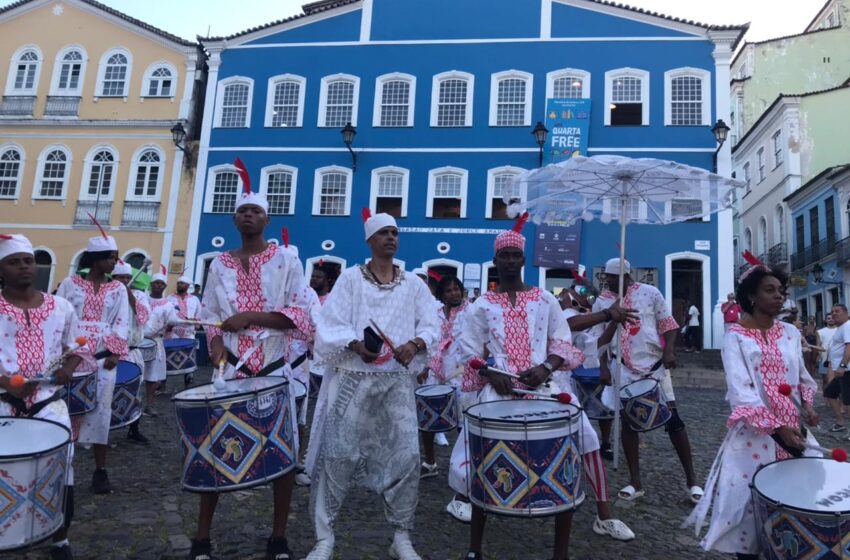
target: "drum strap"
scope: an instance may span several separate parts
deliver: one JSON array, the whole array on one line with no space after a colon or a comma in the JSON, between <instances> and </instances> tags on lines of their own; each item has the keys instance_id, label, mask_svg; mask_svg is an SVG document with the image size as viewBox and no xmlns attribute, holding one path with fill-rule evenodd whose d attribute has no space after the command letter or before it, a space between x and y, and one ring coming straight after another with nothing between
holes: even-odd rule
<instances>
[{"instance_id":1,"label":"drum strap","mask_svg":"<svg viewBox=\"0 0 850 560\"><path fill-rule=\"evenodd\" d=\"M53 402L59 400L61 397L59 390L50 397L42 401L36 403L31 407L27 408L25 401L7 393L0 395L0 399L12 406L14 410L14 416L19 417L33 418L37 414L44 408Z\"/></svg>"},{"instance_id":2,"label":"drum strap","mask_svg":"<svg viewBox=\"0 0 850 560\"><path fill-rule=\"evenodd\" d=\"M287 363L283 357L270 363L264 367L257 373L252 372L245 363L238 369L250 377L258 377L265 376L273 372L282 367ZM296 368L307 359L308 354L306 352L294 360L290 365L292 369ZM227 360L230 365L235 367L239 360L235 355L228 351L227 354Z\"/></svg>"},{"instance_id":3,"label":"drum strap","mask_svg":"<svg viewBox=\"0 0 850 560\"><path fill-rule=\"evenodd\" d=\"M634 372L646 377L650 374L655 372L661 368L663 364L663 360L659 360L646 372ZM627 366L629 365L625 363L624 358L620 357L619 359L622 364ZM617 357L615 354L615 360Z\"/></svg>"},{"instance_id":4,"label":"drum strap","mask_svg":"<svg viewBox=\"0 0 850 560\"><path fill-rule=\"evenodd\" d=\"M112 354L113 353L108 350L104 350L102 351L94 354L94 359L97 360L104 359L111 356Z\"/></svg>"}]
</instances>

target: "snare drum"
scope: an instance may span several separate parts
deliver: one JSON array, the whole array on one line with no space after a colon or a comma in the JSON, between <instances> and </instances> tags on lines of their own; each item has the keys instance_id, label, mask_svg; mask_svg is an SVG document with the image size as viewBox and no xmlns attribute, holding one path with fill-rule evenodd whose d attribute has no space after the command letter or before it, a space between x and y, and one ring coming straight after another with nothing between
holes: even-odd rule
<instances>
[{"instance_id":1,"label":"snare drum","mask_svg":"<svg viewBox=\"0 0 850 560\"><path fill-rule=\"evenodd\" d=\"M646 378L628 384L620 388L620 400L622 404L624 414L633 430L639 432L648 432L664 425L672 418L672 413L667 405L666 399L657 380L650 378Z\"/></svg>"},{"instance_id":2,"label":"snare drum","mask_svg":"<svg viewBox=\"0 0 850 560\"><path fill-rule=\"evenodd\" d=\"M49 537L62 527L64 522L64 506L68 452L71 437L68 429L55 422L32 418L0 417L0 551L7 551L30 546Z\"/></svg>"},{"instance_id":3,"label":"snare drum","mask_svg":"<svg viewBox=\"0 0 850 560\"><path fill-rule=\"evenodd\" d=\"M322 383L323 378L323 374L311 371L310 376L309 399L317 399Z\"/></svg>"},{"instance_id":4,"label":"snare drum","mask_svg":"<svg viewBox=\"0 0 850 560\"><path fill-rule=\"evenodd\" d=\"M61 389L62 393L61 398L66 401L69 415L84 415L96 409L98 401L97 394L97 372L75 372L69 385Z\"/></svg>"},{"instance_id":5,"label":"snare drum","mask_svg":"<svg viewBox=\"0 0 850 560\"><path fill-rule=\"evenodd\" d=\"M582 407L589 419L602 420L613 419L614 413L611 409L605 406L602 401L602 394L605 387L600 383L600 372L599 368L585 368L581 366L572 372L573 387Z\"/></svg>"},{"instance_id":6,"label":"snare drum","mask_svg":"<svg viewBox=\"0 0 850 560\"><path fill-rule=\"evenodd\" d=\"M281 377L259 377L227 381L224 389L217 391L211 383L181 391L173 397L181 436L183 487L187 490L197 492L223 492L252 487L265 483L284 475L296 467L296 460L288 381Z\"/></svg>"},{"instance_id":7,"label":"snare drum","mask_svg":"<svg viewBox=\"0 0 850 560\"><path fill-rule=\"evenodd\" d=\"M804 457L771 463L760 468L753 477L751 485L758 536L762 555L769 560L817 559L850 559L850 465L825 458Z\"/></svg>"},{"instance_id":8,"label":"snare drum","mask_svg":"<svg viewBox=\"0 0 850 560\"><path fill-rule=\"evenodd\" d=\"M197 370L196 353L196 343L195 339L171 339L163 341L166 357L166 371L167 375L182 375L195 372Z\"/></svg>"},{"instance_id":9,"label":"snare drum","mask_svg":"<svg viewBox=\"0 0 850 560\"><path fill-rule=\"evenodd\" d=\"M148 338L144 338L142 342L138 347L142 354L142 358L144 362L151 362L156 359L157 352L156 343L154 340Z\"/></svg>"},{"instance_id":10,"label":"snare drum","mask_svg":"<svg viewBox=\"0 0 850 560\"><path fill-rule=\"evenodd\" d=\"M117 429L131 424L140 418L142 414L142 371L139 366L131 362L119 360L116 370L116 380L113 394L111 410L110 429Z\"/></svg>"},{"instance_id":11,"label":"snare drum","mask_svg":"<svg viewBox=\"0 0 850 560\"><path fill-rule=\"evenodd\" d=\"M449 431L457 427L459 422L458 414L457 393L456 388L446 385L427 385L416 388L415 395L419 430L425 432L444 432Z\"/></svg>"},{"instance_id":12,"label":"snare drum","mask_svg":"<svg viewBox=\"0 0 850 560\"><path fill-rule=\"evenodd\" d=\"M506 515L535 517L557 514L577 508L585 499L582 481L581 434L581 410L576 406L549 400L521 399L489 402L471 406L464 412L467 431L469 466L468 477L469 495L471 502L489 512Z\"/></svg>"}]
</instances>

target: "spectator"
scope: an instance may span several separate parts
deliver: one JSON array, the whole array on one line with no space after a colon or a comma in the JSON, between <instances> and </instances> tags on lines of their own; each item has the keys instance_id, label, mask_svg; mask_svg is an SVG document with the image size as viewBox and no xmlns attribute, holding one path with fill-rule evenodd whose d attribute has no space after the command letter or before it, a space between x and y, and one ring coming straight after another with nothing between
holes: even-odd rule
<instances>
[{"instance_id":1,"label":"spectator","mask_svg":"<svg viewBox=\"0 0 850 560\"><path fill-rule=\"evenodd\" d=\"M699 316L700 312L696 306L689 302L688 305L686 320L686 337L687 345L686 352L701 352L701 333Z\"/></svg>"},{"instance_id":2,"label":"spectator","mask_svg":"<svg viewBox=\"0 0 850 560\"><path fill-rule=\"evenodd\" d=\"M832 379L828 377L829 371L828 350L833 336L836 330L834 321L831 313L827 313L825 320L825 326L818 331L821 341L821 346L826 350L819 355L819 372L822 377L823 385L825 388Z\"/></svg>"},{"instance_id":3,"label":"spectator","mask_svg":"<svg viewBox=\"0 0 850 560\"><path fill-rule=\"evenodd\" d=\"M729 293L727 297L727 301L722 304L721 308L724 318L724 330L728 329L732 324L736 324L740 318L742 309L735 299L734 293Z\"/></svg>"},{"instance_id":4,"label":"spectator","mask_svg":"<svg viewBox=\"0 0 850 560\"><path fill-rule=\"evenodd\" d=\"M809 316L806 324L802 329L801 333L805 342L804 348L808 347L811 350L804 354L804 364L807 370L813 379L816 377L817 365L822 346L822 342L817 330L816 320L814 316Z\"/></svg>"}]
</instances>

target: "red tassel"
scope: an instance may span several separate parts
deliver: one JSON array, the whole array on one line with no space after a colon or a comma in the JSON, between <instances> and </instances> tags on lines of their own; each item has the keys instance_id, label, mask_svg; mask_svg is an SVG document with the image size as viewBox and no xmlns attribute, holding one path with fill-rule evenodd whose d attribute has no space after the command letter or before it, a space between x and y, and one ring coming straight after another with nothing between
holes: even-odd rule
<instances>
[{"instance_id":1,"label":"red tassel","mask_svg":"<svg viewBox=\"0 0 850 560\"><path fill-rule=\"evenodd\" d=\"M167 276L167 270L165 265L163 264L160 265L161 273L161 274Z\"/></svg>"},{"instance_id":2,"label":"red tassel","mask_svg":"<svg viewBox=\"0 0 850 560\"><path fill-rule=\"evenodd\" d=\"M517 220L512 229L515 233L520 233L529 218L528 212L524 212L521 216L519 216Z\"/></svg>"},{"instance_id":3,"label":"red tassel","mask_svg":"<svg viewBox=\"0 0 850 560\"><path fill-rule=\"evenodd\" d=\"M9 240L13 239L11 235L1 234L0 235L0 239L5 240Z\"/></svg>"},{"instance_id":4,"label":"red tassel","mask_svg":"<svg viewBox=\"0 0 850 560\"><path fill-rule=\"evenodd\" d=\"M251 193L251 183L249 174L247 169L242 161L239 157L235 157L234 164L241 179L243 183L243 191L246 195Z\"/></svg>"},{"instance_id":5,"label":"red tassel","mask_svg":"<svg viewBox=\"0 0 850 560\"><path fill-rule=\"evenodd\" d=\"M752 266L762 266L765 264L754 255L748 250L747 250L742 253L743 258Z\"/></svg>"},{"instance_id":6,"label":"red tassel","mask_svg":"<svg viewBox=\"0 0 850 560\"><path fill-rule=\"evenodd\" d=\"M584 283L586 279L584 276L579 274L577 269L571 269L572 276L573 276L575 280L579 283Z\"/></svg>"},{"instance_id":7,"label":"red tassel","mask_svg":"<svg viewBox=\"0 0 850 560\"><path fill-rule=\"evenodd\" d=\"M363 208L361 211L361 215L364 223L372 217L371 210L368 208Z\"/></svg>"},{"instance_id":8,"label":"red tassel","mask_svg":"<svg viewBox=\"0 0 850 560\"><path fill-rule=\"evenodd\" d=\"M289 235L288 228L283 226L282 231L282 240L285 248L289 248Z\"/></svg>"},{"instance_id":9,"label":"red tassel","mask_svg":"<svg viewBox=\"0 0 850 560\"><path fill-rule=\"evenodd\" d=\"M438 282L442 281L443 277L437 271L429 269L428 272L428 276Z\"/></svg>"},{"instance_id":10,"label":"red tassel","mask_svg":"<svg viewBox=\"0 0 850 560\"><path fill-rule=\"evenodd\" d=\"M324 262L323 259L320 259L317 264L317 267L320 268L324 266Z\"/></svg>"},{"instance_id":11,"label":"red tassel","mask_svg":"<svg viewBox=\"0 0 850 560\"><path fill-rule=\"evenodd\" d=\"M99 230L104 239L108 239L108 235L107 234L101 225L98 221L91 213L87 212L87 214L91 220L96 226Z\"/></svg>"}]
</instances>

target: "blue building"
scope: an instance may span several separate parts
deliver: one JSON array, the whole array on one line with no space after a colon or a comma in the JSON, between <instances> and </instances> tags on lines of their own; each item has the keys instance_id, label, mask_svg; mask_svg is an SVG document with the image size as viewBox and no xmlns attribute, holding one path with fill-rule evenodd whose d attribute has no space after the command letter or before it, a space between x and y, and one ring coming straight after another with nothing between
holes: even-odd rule
<instances>
[{"instance_id":1,"label":"blue building","mask_svg":"<svg viewBox=\"0 0 850 560\"><path fill-rule=\"evenodd\" d=\"M239 242L230 217L241 184L231 164L238 155L272 203L272 235L286 225L308 271L320 258L347 266L367 260L360 214L362 206L397 215L402 234L398 260L407 269L423 266L457 274L469 288L485 290L497 280L491 263L493 234L510 227L502 197L515 174L538 165L538 147L531 132L536 122L545 120L546 98L590 98L589 153L663 158L711 169L716 146L711 128L718 118L729 119L728 85L731 54L746 28L706 26L598 0L326 0L304 6L304 14L228 37L201 41L209 54L208 86L186 262L200 282L212 257ZM681 318L687 300L694 302L709 319L719 296L733 289L732 224L728 211L719 217L679 225L630 227L626 253L641 280L657 285ZM583 225L579 261L595 273L617 252L618 226L592 222ZM570 283L568 270L536 268L530 255L535 231L530 225L526 281L551 289ZM718 172L729 175L728 145L717 154ZM349 151L340 132L349 122L357 130ZM706 346L712 345L712 329L704 328ZM637 203L630 212L646 211Z\"/></svg>"}]
</instances>

